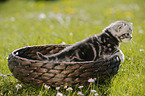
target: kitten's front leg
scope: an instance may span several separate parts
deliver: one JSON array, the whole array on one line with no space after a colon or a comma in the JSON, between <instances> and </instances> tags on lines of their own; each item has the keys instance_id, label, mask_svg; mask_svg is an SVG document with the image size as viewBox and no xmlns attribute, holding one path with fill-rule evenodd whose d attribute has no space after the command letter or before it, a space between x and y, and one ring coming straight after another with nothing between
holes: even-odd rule
<instances>
[{"instance_id":1,"label":"kitten's front leg","mask_svg":"<svg viewBox=\"0 0 145 96\"><path fill-rule=\"evenodd\" d=\"M122 63L123 61L124 63L124 56L123 52L119 49L112 55L115 56L115 55L119 56L119 57Z\"/></svg>"}]
</instances>

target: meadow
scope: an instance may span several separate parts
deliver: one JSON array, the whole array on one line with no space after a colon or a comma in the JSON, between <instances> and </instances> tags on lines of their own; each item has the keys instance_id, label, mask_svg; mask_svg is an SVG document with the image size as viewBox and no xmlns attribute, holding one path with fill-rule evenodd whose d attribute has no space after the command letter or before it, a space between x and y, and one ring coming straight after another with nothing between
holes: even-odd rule
<instances>
[{"instance_id":1,"label":"meadow","mask_svg":"<svg viewBox=\"0 0 145 96\"><path fill-rule=\"evenodd\" d=\"M82 96L80 95L89 96L136 96L144 96L145 94L145 37L145 1L143 0L56 0L52 1L24 0L8 0L5 2L0 2L0 95L9 96L56 96L60 91L60 96L64 95L69 96ZM111 23L118 20L125 20L133 23L133 40L129 42L120 44L120 48L123 52L125 56L125 61L121 65L119 71L117 75L113 77L109 85L105 85L99 86L93 83L91 87L85 86L82 88L78 88L71 90L64 89L60 89L44 88L45 87L38 88L28 85L23 84L12 76L5 76L12 73L9 71L7 58L12 51L19 48L26 46L38 45L57 44L72 44L81 40L91 35L101 33L103 29Z\"/></svg>"}]
</instances>

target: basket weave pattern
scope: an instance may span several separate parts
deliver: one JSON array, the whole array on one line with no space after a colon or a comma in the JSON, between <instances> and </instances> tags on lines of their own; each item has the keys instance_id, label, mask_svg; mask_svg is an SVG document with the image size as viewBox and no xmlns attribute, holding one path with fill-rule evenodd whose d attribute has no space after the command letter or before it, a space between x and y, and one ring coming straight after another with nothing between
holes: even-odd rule
<instances>
[{"instance_id":1,"label":"basket weave pattern","mask_svg":"<svg viewBox=\"0 0 145 96\"><path fill-rule=\"evenodd\" d=\"M45 55L48 55L56 53L62 50L69 45L45 45L43 46L31 46L18 49L14 51L9 55L8 64L10 71L13 73L14 77L23 82L32 84L33 85L41 86L44 83L53 87L59 86L61 87L75 85L81 83L85 83L91 78L98 78L96 79L100 82L104 82L106 80L110 80L110 78L116 74L118 74L117 73L119 69L120 61L118 57L116 56L108 60L91 61L81 62L59 62L55 61L39 60L37 57L36 52L40 52Z\"/></svg>"}]
</instances>

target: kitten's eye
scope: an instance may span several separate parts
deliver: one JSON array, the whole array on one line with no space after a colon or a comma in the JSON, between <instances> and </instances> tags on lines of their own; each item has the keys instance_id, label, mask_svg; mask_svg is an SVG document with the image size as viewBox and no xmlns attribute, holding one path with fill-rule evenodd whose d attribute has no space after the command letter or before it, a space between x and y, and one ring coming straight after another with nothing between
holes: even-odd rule
<instances>
[{"instance_id":1,"label":"kitten's eye","mask_svg":"<svg viewBox=\"0 0 145 96\"><path fill-rule=\"evenodd\" d=\"M126 24L123 24L123 26L126 26Z\"/></svg>"},{"instance_id":2,"label":"kitten's eye","mask_svg":"<svg viewBox=\"0 0 145 96\"><path fill-rule=\"evenodd\" d=\"M131 34L128 33L125 35L129 36Z\"/></svg>"},{"instance_id":3,"label":"kitten's eye","mask_svg":"<svg viewBox=\"0 0 145 96\"><path fill-rule=\"evenodd\" d=\"M122 27L123 26L119 26L118 30L119 28L119 31Z\"/></svg>"}]
</instances>

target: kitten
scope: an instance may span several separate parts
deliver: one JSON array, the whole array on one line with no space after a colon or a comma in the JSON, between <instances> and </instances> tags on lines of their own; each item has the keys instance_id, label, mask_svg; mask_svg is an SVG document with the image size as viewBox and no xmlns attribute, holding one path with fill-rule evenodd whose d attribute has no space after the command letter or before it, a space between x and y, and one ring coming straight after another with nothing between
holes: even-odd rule
<instances>
[{"instance_id":1,"label":"kitten","mask_svg":"<svg viewBox=\"0 0 145 96\"><path fill-rule=\"evenodd\" d=\"M121 42L127 42L131 40L132 38L132 34L133 32L132 27L132 23L131 23L124 21L116 21L105 28L101 34L91 36L81 41L76 43L71 46L70 46L59 52L58 53L47 56L44 55L39 52L37 52L37 56L42 60L48 60L65 61L69 62L74 61L95 61L101 59L111 58L113 56L118 55L122 63L124 60L124 55L120 49L118 49L120 41Z\"/></svg>"}]
</instances>

